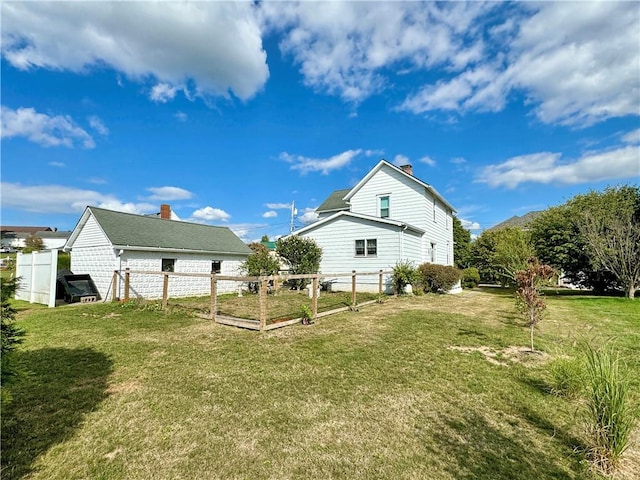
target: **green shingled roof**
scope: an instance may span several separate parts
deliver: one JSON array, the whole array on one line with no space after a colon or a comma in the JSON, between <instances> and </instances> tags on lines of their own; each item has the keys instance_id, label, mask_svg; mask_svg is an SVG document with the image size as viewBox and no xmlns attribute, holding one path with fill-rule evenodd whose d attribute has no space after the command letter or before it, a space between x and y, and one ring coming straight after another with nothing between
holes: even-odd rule
<instances>
[{"instance_id":1,"label":"green shingled roof","mask_svg":"<svg viewBox=\"0 0 640 480\"><path fill-rule=\"evenodd\" d=\"M342 199L349 193L351 189L343 189L341 190L337 190L331 193L329 197L316 209L316 212L332 211L336 211L340 210L349 209L349 204Z\"/></svg>"},{"instance_id":2,"label":"green shingled roof","mask_svg":"<svg viewBox=\"0 0 640 480\"><path fill-rule=\"evenodd\" d=\"M159 248L171 250L181 250L204 251L215 253L226 253L247 255L253 252L227 227L213 226L163 219L151 216L144 216L118 212L92 207L88 207L111 242L115 246L124 246L154 248Z\"/></svg>"}]
</instances>

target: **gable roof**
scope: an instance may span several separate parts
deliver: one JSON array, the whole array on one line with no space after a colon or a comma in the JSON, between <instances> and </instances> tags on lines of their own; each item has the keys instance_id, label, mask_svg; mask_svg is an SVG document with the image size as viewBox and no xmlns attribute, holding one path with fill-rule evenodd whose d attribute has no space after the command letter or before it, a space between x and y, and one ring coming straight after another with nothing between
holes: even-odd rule
<instances>
[{"instance_id":1,"label":"gable roof","mask_svg":"<svg viewBox=\"0 0 640 480\"><path fill-rule=\"evenodd\" d=\"M399 167L396 166L383 159L362 178L349 192L343 199L348 202L351 197L374 175L382 168L387 167L392 169L421 186L428 190L442 203L453 212L457 212L455 208L441 195L437 191L434 187L420 180L416 177L406 172Z\"/></svg>"},{"instance_id":2,"label":"gable roof","mask_svg":"<svg viewBox=\"0 0 640 480\"><path fill-rule=\"evenodd\" d=\"M340 190L336 190L330 194L328 198L318 207L316 209L316 213L344 210L349 210L349 204L343 198L349 193L351 189L342 189Z\"/></svg>"},{"instance_id":3,"label":"gable roof","mask_svg":"<svg viewBox=\"0 0 640 480\"><path fill-rule=\"evenodd\" d=\"M530 223L534 221L544 211L533 211L521 216L514 216L492 227L487 230L497 230L509 227L514 227L522 229L527 229Z\"/></svg>"},{"instance_id":4,"label":"gable roof","mask_svg":"<svg viewBox=\"0 0 640 480\"><path fill-rule=\"evenodd\" d=\"M36 234L37 232L48 231L50 232L53 231L50 227L36 226L0 226L0 231L4 235L8 233L15 234L25 234L29 235L32 234Z\"/></svg>"},{"instance_id":5,"label":"gable roof","mask_svg":"<svg viewBox=\"0 0 640 480\"><path fill-rule=\"evenodd\" d=\"M339 218L342 217L360 219L383 225L388 225L406 228L423 235L425 231L408 223L386 218L375 217L347 211L339 211L332 215L308 225L296 231L291 235L296 235L307 232Z\"/></svg>"},{"instance_id":6,"label":"gable roof","mask_svg":"<svg viewBox=\"0 0 640 480\"><path fill-rule=\"evenodd\" d=\"M128 249L201 252L247 255L253 252L227 227L205 225L112 211L95 207L87 207L66 244L65 249L72 248L82 228L91 216L95 218L106 236L115 248Z\"/></svg>"}]
</instances>

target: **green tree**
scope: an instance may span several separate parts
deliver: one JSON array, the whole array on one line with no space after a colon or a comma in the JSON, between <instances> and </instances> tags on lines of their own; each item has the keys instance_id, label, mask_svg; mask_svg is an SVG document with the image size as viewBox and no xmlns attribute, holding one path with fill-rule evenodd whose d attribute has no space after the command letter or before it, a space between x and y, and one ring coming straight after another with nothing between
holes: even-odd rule
<instances>
[{"instance_id":1,"label":"green tree","mask_svg":"<svg viewBox=\"0 0 640 480\"><path fill-rule=\"evenodd\" d=\"M478 270L483 281L498 282L504 285L515 283L515 273L526 268L528 259L534 255L534 251L529 233L517 227L509 227L497 230L489 230L482 233L474 242L471 249L471 262Z\"/></svg>"},{"instance_id":2,"label":"green tree","mask_svg":"<svg viewBox=\"0 0 640 480\"><path fill-rule=\"evenodd\" d=\"M453 217L454 263L457 268L462 269L468 268L471 264L471 235L470 231L464 228L461 222L457 217Z\"/></svg>"},{"instance_id":3,"label":"green tree","mask_svg":"<svg viewBox=\"0 0 640 480\"><path fill-rule=\"evenodd\" d=\"M44 249L44 244L43 239L34 235L29 235L25 240L25 246L22 251L25 253L30 253L34 251L39 251Z\"/></svg>"},{"instance_id":4,"label":"green tree","mask_svg":"<svg viewBox=\"0 0 640 480\"><path fill-rule=\"evenodd\" d=\"M541 261L555 267L573 284L592 289L598 293L610 290L620 290L625 282L614 272L615 266L607 268L603 262L597 260L593 248L597 243L590 246L585 229L585 219L589 217L592 228L598 224L596 240L608 239L609 245L607 249L609 259L620 263L620 266L637 264L634 258L638 251L633 236L637 231L640 217L640 192L638 187L624 186L617 188L609 188L602 192L592 192L574 197L562 205L547 209L530 224L532 240L536 254ZM622 247L620 234L626 235L626 247ZM626 288L628 294L630 284L628 280Z\"/></svg>"},{"instance_id":5,"label":"green tree","mask_svg":"<svg viewBox=\"0 0 640 480\"><path fill-rule=\"evenodd\" d=\"M268 235L264 234L261 239L261 242L269 242L269 238Z\"/></svg>"},{"instance_id":6,"label":"green tree","mask_svg":"<svg viewBox=\"0 0 640 480\"><path fill-rule=\"evenodd\" d=\"M318 272L322 255L322 250L313 239L309 238L301 237L297 235L292 235L285 238L280 238L276 243L276 251L281 258L289 265L289 270L291 274L309 274ZM301 289L307 285L308 281L304 280L293 280L289 283L295 288Z\"/></svg>"},{"instance_id":7,"label":"green tree","mask_svg":"<svg viewBox=\"0 0 640 480\"><path fill-rule=\"evenodd\" d=\"M247 275L251 276L270 275L277 274L279 269L279 263L278 259L271 255L266 247L260 243L255 242L248 245L253 252L253 253L248 256L246 261L241 264L241 268Z\"/></svg>"},{"instance_id":8,"label":"green tree","mask_svg":"<svg viewBox=\"0 0 640 480\"><path fill-rule=\"evenodd\" d=\"M15 317L16 311L11 304L11 299L15 294L18 284L16 278L10 279L2 279L0 287L1 295L0 293L1 306L0 315L1 319L0 332L0 342L1 346L0 357L0 402L3 404L7 403L11 397L7 389L8 385L17 379L18 373L13 363L13 354L18 345L23 341L24 331L19 328L15 323Z\"/></svg>"}]
</instances>

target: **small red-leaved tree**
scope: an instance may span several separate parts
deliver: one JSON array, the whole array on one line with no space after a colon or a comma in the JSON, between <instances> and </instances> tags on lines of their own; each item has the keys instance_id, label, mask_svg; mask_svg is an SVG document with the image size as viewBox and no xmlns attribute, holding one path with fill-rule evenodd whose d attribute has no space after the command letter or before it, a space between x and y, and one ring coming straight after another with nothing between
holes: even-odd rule
<instances>
[{"instance_id":1,"label":"small red-leaved tree","mask_svg":"<svg viewBox=\"0 0 640 480\"><path fill-rule=\"evenodd\" d=\"M516 306L525 318L526 324L530 329L531 351L535 351L533 340L534 327L539 323L546 307L543 297L539 289L542 284L552 278L555 273L554 269L548 265L541 264L537 259L532 257L528 260L528 264L526 269L516 272L515 277L517 286L516 295Z\"/></svg>"}]
</instances>

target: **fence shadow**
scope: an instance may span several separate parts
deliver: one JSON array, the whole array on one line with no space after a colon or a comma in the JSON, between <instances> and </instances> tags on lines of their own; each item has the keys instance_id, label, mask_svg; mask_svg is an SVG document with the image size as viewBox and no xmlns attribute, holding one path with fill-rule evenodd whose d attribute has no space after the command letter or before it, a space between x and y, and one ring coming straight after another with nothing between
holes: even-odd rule
<instances>
[{"instance_id":1,"label":"fence shadow","mask_svg":"<svg viewBox=\"0 0 640 480\"><path fill-rule=\"evenodd\" d=\"M85 414L95 409L107 396L107 379L113 368L112 360L104 354L90 348L76 349L54 348L44 348L39 350L15 352L15 362L24 373L24 377L12 387L13 402L3 408L1 421L2 431L2 468L0 472L3 479L18 479L30 473L37 458L55 445L68 439L81 422Z\"/></svg>"}]
</instances>

